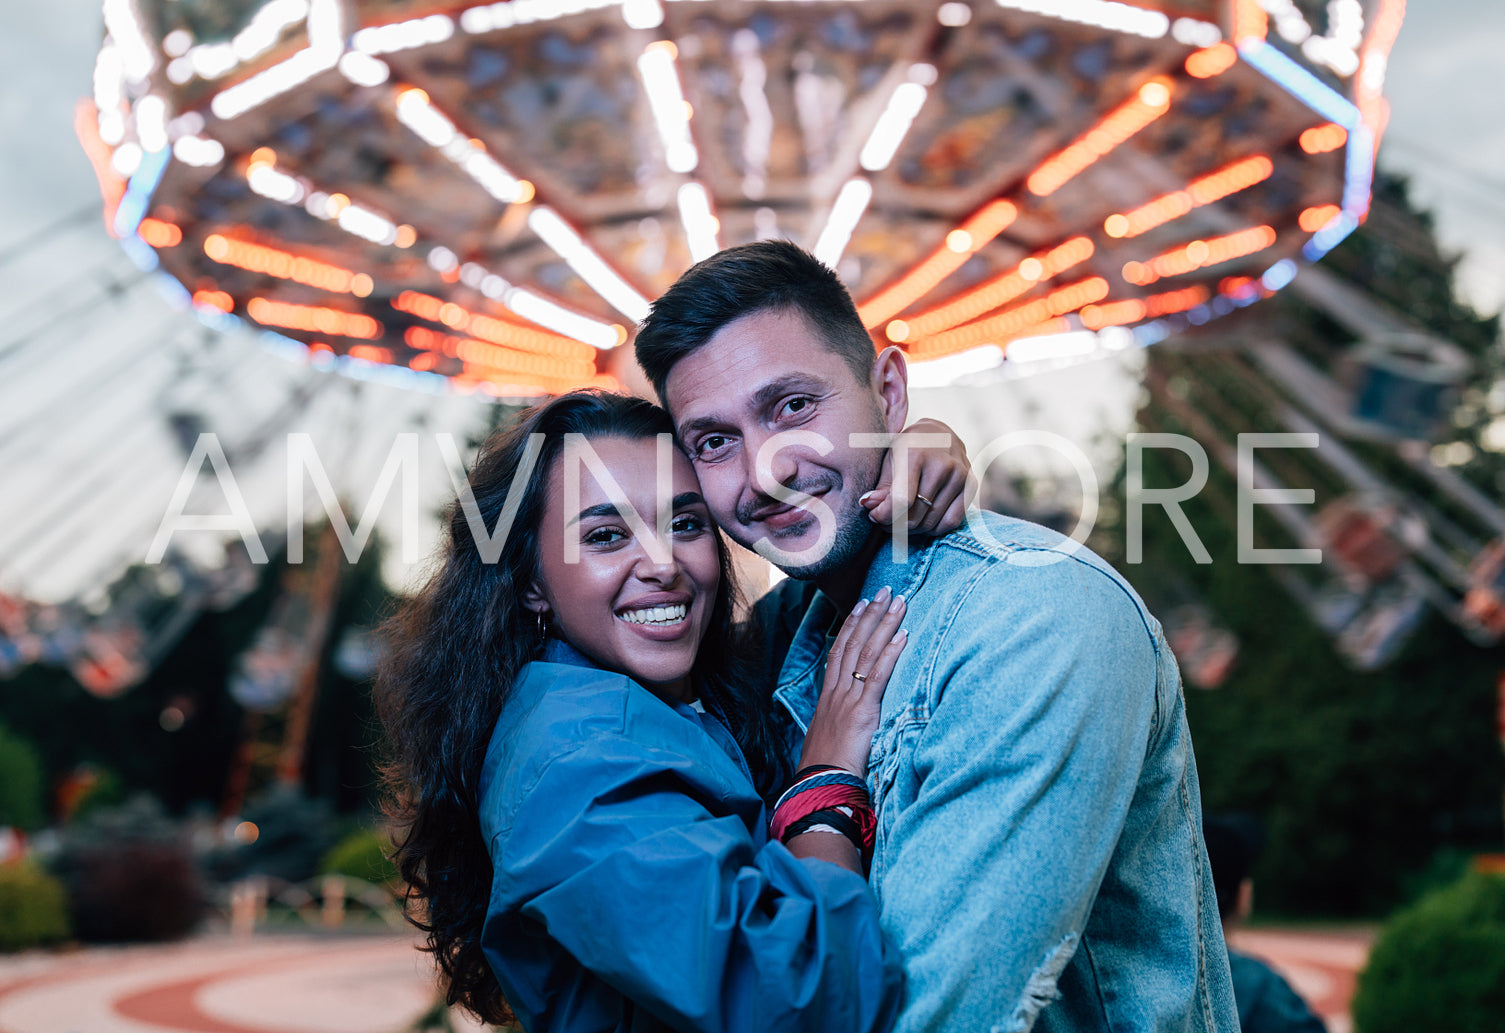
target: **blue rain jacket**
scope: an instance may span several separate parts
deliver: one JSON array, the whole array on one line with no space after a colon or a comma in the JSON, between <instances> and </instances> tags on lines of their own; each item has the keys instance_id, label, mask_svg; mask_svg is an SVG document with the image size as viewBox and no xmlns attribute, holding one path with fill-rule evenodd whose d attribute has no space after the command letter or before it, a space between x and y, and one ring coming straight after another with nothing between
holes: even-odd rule
<instances>
[{"instance_id":1,"label":"blue rain jacket","mask_svg":"<svg viewBox=\"0 0 1505 1033\"><path fill-rule=\"evenodd\" d=\"M482 947L509 1003L528 1031L683 1031L853 1033L888 1030L896 1020L902 981L900 958L880 932L875 901L863 877L823 861L798 859L767 835L766 813L736 742L718 720L682 704L666 702L628 678L596 668L570 646L551 640L546 661L526 666L500 716L484 761L480 821L495 870Z\"/></svg>"}]
</instances>

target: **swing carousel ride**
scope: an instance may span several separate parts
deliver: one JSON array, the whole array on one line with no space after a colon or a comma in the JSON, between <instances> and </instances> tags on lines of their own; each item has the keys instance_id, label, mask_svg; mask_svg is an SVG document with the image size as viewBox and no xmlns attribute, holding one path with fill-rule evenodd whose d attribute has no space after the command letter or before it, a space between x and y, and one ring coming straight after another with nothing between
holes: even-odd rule
<instances>
[{"instance_id":1,"label":"swing carousel ride","mask_svg":"<svg viewBox=\"0 0 1505 1033\"><path fill-rule=\"evenodd\" d=\"M647 390L632 360L632 331L655 297L691 264L726 246L774 236L796 240L842 274L877 345L896 344L929 382L967 385L1042 356L1089 356L1180 339L1291 284L1322 284L1318 260L1366 220L1385 117L1385 66L1404 14L1404 0L512 0L480 4L402 0L104 0L105 38L74 127L99 179L106 228L146 278L212 330L256 337L268 350L412 397L526 399L588 385ZM1428 510L1417 524L1406 487L1371 472L1341 440L1418 439L1416 389L1395 405L1397 386L1431 383L1429 421L1447 404L1446 343L1384 347L1408 328L1385 325L1367 299L1327 291L1318 306L1371 343L1370 371L1388 384L1356 401L1274 341L1237 358L1229 380L1272 395L1265 412L1296 399L1283 430L1330 429L1310 463L1335 469L1347 495L1314 520L1275 506L1292 538L1329 549L1317 579L1278 574L1361 667L1383 662L1429 604L1481 639L1505 633L1503 512L1453 475L1401 450L1422 480L1459 502L1471 527ZM187 567L194 593L98 679L103 693L131 683L217 588ZM1153 398L1224 461L1227 408L1149 378ZM253 459L326 389L327 379L293 389L244 436L240 452ZM1209 679L1228 665L1237 645L1196 612L1187 624L1207 643ZM174 410L168 417L185 454L204 415ZM110 654L74 643L74 669ZM296 663L271 664L285 699ZM240 681L255 689L259 668L248 660ZM223 579L250 583L236 562Z\"/></svg>"},{"instance_id":2,"label":"swing carousel ride","mask_svg":"<svg viewBox=\"0 0 1505 1033\"><path fill-rule=\"evenodd\" d=\"M1067 0L753 2L749 0L515 0L471 6L426 2L108 0L91 106L78 126L99 174L109 227L142 267L159 268L208 321L240 319L349 372L523 398L586 384L639 384L628 342L652 300L688 266L724 246L775 235L798 241L844 275L877 342L898 344L917 364L944 360L959 372L998 365L1012 341L1087 332L1105 347L1151 343L1276 291L1364 220L1386 107L1380 89L1404 8L1401 0L1334 0L1307 16L1294 0L1184 0L1178 4Z\"/></svg>"}]
</instances>

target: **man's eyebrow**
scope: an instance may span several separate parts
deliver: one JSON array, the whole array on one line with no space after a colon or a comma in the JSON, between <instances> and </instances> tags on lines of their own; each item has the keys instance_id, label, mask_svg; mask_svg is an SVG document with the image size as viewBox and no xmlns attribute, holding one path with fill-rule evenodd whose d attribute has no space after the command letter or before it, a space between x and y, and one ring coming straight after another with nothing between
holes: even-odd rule
<instances>
[{"instance_id":1,"label":"man's eyebrow","mask_svg":"<svg viewBox=\"0 0 1505 1033\"><path fill-rule=\"evenodd\" d=\"M763 409L791 390L824 390L827 385L821 378L802 372L794 372L771 381L761 386L753 393L751 401L755 410ZM679 425L677 434L682 442L697 432L723 426L729 421L724 417L714 413L686 420Z\"/></svg>"},{"instance_id":2,"label":"man's eyebrow","mask_svg":"<svg viewBox=\"0 0 1505 1033\"><path fill-rule=\"evenodd\" d=\"M625 514L620 506L612 502L605 502L587 507L570 523L574 524L598 517L614 517L626 520ZM701 494L695 491L687 491L674 496L671 502L671 509L675 511L697 505L704 505L704 500Z\"/></svg>"}]
</instances>

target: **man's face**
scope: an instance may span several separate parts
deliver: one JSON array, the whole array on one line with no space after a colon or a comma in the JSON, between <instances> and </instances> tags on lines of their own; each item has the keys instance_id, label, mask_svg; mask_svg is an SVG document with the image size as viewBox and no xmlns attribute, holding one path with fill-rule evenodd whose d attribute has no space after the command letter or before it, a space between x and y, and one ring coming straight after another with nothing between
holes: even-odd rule
<instances>
[{"instance_id":1,"label":"man's face","mask_svg":"<svg viewBox=\"0 0 1505 1033\"><path fill-rule=\"evenodd\" d=\"M770 558L793 577L815 578L841 568L858 553L873 530L858 500L876 484L884 452L881 447L853 447L852 433L898 432L905 416L900 373L898 404L868 382L859 382L842 357L827 348L796 310L764 310L734 320L671 369L664 396L713 517L735 541ZM811 496L810 500L781 501L772 494L783 488Z\"/></svg>"}]
</instances>

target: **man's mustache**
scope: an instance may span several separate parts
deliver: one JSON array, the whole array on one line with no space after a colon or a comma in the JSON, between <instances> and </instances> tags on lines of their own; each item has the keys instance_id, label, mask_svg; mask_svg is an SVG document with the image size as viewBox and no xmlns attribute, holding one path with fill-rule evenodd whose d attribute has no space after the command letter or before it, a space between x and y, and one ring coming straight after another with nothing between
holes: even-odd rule
<instances>
[{"instance_id":1,"label":"man's mustache","mask_svg":"<svg viewBox=\"0 0 1505 1033\"><path fill-rule=\"evenodd\" d=\"M736 507L735 515L739 523L745 525L753 523L772 513L786 508L788 504L759 491ZM788 482L780 482L784 488L807 495L829 494L840 489L842 482L842 476L834 470L823 474L794 479Z\"/></svg>"}]
</instances>

